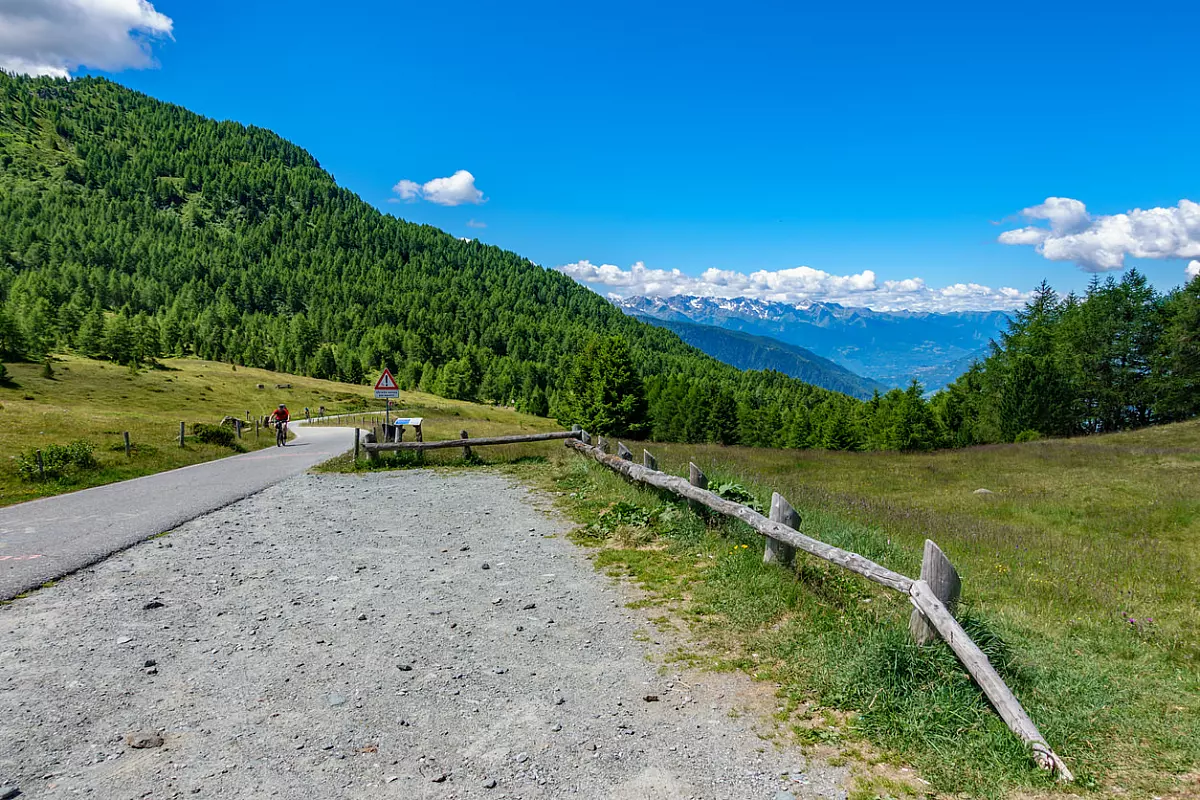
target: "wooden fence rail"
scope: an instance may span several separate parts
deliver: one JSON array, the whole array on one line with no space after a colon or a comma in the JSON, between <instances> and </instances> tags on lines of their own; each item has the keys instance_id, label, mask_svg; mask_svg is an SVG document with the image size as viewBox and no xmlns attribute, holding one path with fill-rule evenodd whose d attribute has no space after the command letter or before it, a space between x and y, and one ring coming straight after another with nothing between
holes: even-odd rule
<instances>
[{"instance_id":1,"label":"wooden fence rail","mask_svg":"<svg viewBox=\"0 0 1200 800\"><path fill-rule=\"evenodd\" d=\"M773 495L771 519L750 508L723 498L707 489L707 479L695 464L689 464L690 480L670 475L620 456L607 455L602 446L587 445L588 434L572 433L565 445L630 479L686 498L693 507L701 506L743 522L769 540L763 560L784 562L790 558L789 548L802 551L835 564L907 596L921 617L921 625L912 624L913 632L919 638L927 624L948 644L1007 725L1030 749L1033 760L1040 768L1055 772L1061 781L1073 781L1073 776L1061 759L1049 747L1016 698L982 652L946 608L957 600L960 583L952 565L932 542L927 542L921 577L915 581L861 556L804 535L792 526L799 524L799 517L779 494ZM658 465L651 454L644 451L643 463ZM618 442L618 449L624 457L630 451Z\"/></svg>"},{"instance_id":2,"label":"wooden fence rail","mask_svg":"<svg viewBox=\"0 0 1200 800\"><path fill-rule=\"evenodd\" d=\"M368 442L363 445L369 457L381 452L390 452L406 450L421 451L450 448L466 448L483 446L570 439L578 439L582 436L580 431L560 431L547 433L472 438L464 438L432 441L412 442L388 442L382 443Z\"/></svg>"}]
</instances>

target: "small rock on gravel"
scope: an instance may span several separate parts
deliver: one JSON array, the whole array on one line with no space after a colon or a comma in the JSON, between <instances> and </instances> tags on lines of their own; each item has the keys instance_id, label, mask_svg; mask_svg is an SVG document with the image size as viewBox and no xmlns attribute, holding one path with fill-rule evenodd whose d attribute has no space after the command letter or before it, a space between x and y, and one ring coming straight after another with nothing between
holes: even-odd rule
<instances>
[{"instance_id":1,"label":"small rock on gravel","mask_svg":"<svg viewBox=\"0 0 1200 800\"><path fill-rule=\"evenodd\" d=\"M155 748L162 746L164 742L163 737L155 732L144 731L140 732L133 732L126 735L125 739L127 744L132 748L138 749Z\"/></svg>"}]
</instances>

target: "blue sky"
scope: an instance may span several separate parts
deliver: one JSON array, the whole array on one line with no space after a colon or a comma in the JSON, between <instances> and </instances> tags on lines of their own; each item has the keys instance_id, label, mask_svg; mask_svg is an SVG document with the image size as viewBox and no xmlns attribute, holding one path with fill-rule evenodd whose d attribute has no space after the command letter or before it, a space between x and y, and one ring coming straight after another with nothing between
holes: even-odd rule
<instances>
[{"instance_id":1,"label":"blue sky","mask_svg":"<svg viewBox=\"0 0 1200 800\"><path fill-rule=\"evenodd\" d=\"M388 213L510 248L550 268L564 265L599 291L627 293L648 287L927 308L979 307L1017 302L999 287L1026 291L1044 277L1063 290L1082 288L1095 270L1137 265L1162 289L1177 285L1200 252L1200 175L1200 68L1193 34L1200 29L1200 3L1141 3L1108 13L1100 4L995 6L986 11L862 3L814 10L797 4L495 3L153 2L154 18L134 0L96 0L104 19L83 19L74 0L42 0L38 48L16 41L11 11L0 11L0 61L106 74L133 88L211 116L269 127L306 148L343 184ZM98 26L141 28L155 65L133 50L97 52ZM423 186L464 169L474 181ZM991 288L945 293L941 287L963 283ZM997 236L1032 225L1043 230L1012 234L1004 245ZM1150 214L1110 217L1136 209L1160 209Z\"/></svg>"}]
</instances>

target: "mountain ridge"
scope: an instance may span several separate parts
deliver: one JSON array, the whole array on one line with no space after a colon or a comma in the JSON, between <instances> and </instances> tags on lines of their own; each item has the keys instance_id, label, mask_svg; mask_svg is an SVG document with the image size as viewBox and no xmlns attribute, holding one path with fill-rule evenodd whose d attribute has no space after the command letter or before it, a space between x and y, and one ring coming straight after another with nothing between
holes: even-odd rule
<instances>
[{"instance_id":1,"label":"mountain ridge","mask_svg":"<svg viewBox=\"0 0 1200 800\"><path fill-rule=\"evenodd\" d=\"M943 387L960 375L962 364L986 357L992 340L1006 330L1011 317L1004 311L931 312L927 311L883 311L824 302L803 305L747 298L716 298L676 295L668 297L635 296L613 302L627 314L718 327L770 338L813 352L856 374L891 387L903 387L916 378L929 392Z\"/></svg>"},{"instance_id":2,"label":"mountain ridge","mask_svg":"<svg viewBox=\"0 0 1200 800\"><path fill-rule=\"evenodd\" d=\"M836 363L805 349L768 337L708 325L633 315L637 318L673 331L686 343L725 363L743 370L773 370L823 388L863 399L869 399L876 391L886 392L888 388L879 382L860 376Z\"/></svg>"}]
</instances>

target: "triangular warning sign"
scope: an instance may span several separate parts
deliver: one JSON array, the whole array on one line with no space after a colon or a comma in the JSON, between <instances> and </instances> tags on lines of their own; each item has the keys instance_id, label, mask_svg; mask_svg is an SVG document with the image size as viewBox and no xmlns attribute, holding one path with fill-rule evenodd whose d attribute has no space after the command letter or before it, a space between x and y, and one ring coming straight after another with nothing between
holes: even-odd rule
<instances>
[{"instance_id":1,"label":"triangular warning sign","mask_svg":"<svg viewBox=\"0 0 1200 800\"><path fill-rule=\"evenodd\" d=\"M398 386L389 370L385 368L382 374L376 383L374 388L377 390L398 390Z\"/></svg>"}]
</instances>

